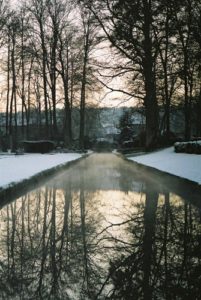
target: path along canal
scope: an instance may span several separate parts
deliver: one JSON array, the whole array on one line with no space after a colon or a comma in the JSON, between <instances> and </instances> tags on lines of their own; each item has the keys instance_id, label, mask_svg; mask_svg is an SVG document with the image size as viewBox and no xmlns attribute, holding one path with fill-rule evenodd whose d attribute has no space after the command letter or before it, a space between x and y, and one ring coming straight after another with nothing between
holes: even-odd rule
<instances>
[{"instance_id":1,"label":"path along canal","mask_svg":"<svg viewBox=\"0 0 201 300\"><path fill-rule=\"evenodd\" d=\"M201 201L200 188L194 185L166 175L148 170L125 160L113 154L92 154L42 185L3 207L0 211L0 299L59 299L63 300L116 299L200 299L201 289Z\"/></svg>"}]
</instances>

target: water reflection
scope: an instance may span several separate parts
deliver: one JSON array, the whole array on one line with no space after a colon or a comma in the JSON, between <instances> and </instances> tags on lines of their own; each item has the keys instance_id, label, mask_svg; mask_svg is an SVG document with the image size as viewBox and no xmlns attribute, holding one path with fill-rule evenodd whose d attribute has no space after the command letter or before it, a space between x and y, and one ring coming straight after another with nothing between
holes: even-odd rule
<instances>
[{"instance_id":1,"label":"water reflection","mask_svg":"<svg viewBox=\"0 0 201 300\"><path fill-rule=\"evenodd\" d=\"M103 299L199 299L201 292L201 237L200 208L191 204L191 199L185 196L185 188L176 192L175 185L172 189L169 184L164 185L157 176L143 172L133 165L111 154L93 155L50 181L40 188L34 190L1 209L0 234L0 299L70 299L74 300Z\"/></svg>"}]
</instances>

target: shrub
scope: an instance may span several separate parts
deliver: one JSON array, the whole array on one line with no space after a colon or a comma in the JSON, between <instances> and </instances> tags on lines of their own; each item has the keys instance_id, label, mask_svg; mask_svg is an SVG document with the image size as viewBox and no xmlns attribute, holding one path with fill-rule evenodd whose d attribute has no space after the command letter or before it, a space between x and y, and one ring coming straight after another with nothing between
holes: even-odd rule
<instances>
[{"instance_id":1,"label":"shrub","mask_svg":"<svg viewBox=\"0 0 201 300\"><path fill-rule=\"evenodd\" d=\"M176 142L174 145L175 152L180 153L188 153L201 154L201 140L199 140L197 141L181 142Z\"/></svg>"}]
</instances>

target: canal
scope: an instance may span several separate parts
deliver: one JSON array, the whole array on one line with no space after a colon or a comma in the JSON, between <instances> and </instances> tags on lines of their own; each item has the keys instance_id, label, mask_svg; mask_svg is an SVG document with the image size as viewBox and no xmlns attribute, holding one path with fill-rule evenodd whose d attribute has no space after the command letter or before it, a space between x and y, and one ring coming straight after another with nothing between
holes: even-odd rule
<instances>
[{"instance_id":1,"label":"canal","mask_svg":"<svg viewBox=\"0 0 201 300\"><path fill-rule=\"evenodd\" d=\"M33 189L19 198L3 206L0 211L0 299L59 299L63 300L112 299L201 299L201 195L199 187L173 177L141 167L134 163L129 162L113 154L93 154L78 162L65 171L47 181L39 187Z\"/></svg>"}]
</instances>

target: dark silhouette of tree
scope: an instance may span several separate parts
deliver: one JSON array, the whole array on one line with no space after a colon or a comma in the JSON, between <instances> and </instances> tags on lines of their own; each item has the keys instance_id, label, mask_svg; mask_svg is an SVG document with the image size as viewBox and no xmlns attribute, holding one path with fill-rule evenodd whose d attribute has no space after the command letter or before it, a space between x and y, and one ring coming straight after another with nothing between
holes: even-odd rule
<instances>
[{"instance_id":1,"label":"dark silhouette of tree","mask_svg":"<svg viewBox=\"0 0 201 300\"><path fill-rule=\"evenodd\" d=\"M116 1L110 4L108 1L90 1L89 4L85 2L88 9L92 11L97 19L102 29L112 45L114 47L129 61L132 63L133 68L142 74L144 81L144 103L146 111L146 147L149 148L153 147L157 140L158 132L158 111L156 95L156 89L155 66L157 50L154 46L153 33L153 27L158 25L153 21L154 17L157 13L157 6L150 1L127 1Z\"/></svg>"},{"instance_id":2,"label":"dark silhouette of tree","mask_svg":"<svg viewBox=\"0 0 201 300\"><path fill-rule=\"evenodd\" d=\"M45 32L45 26L47 18L47 14L48 0L34 0L30 2L30 7L29 9L34 19L33 21L37 23L38 29L38 34L41 46L42 52L42 73L43 87L43 91L45 110L45 118L46 134L47 138L49 135L50 127L49 129L50 122L48 106L48 97L47 76L47 58L48 60L47 53L47 48Z\"/></svg>"},{"instance_id":3,"label":"dark silhouette of tree","mask_svg":"<svg viewBox=\"0 0 201 300\"><path fill-rule=\"evenodd\" d=\"M82 66L81 79L80 104L80 124L79 141L79 145L81 149L85 148L84 142L85 134L85 118L86 98L87 86L89 85L90 72L89 64L90 58L90 54L96 43L96 23L94 22L94 18L92 13L91 12L87 10L81 5L79 10L82 10L81 15L83 30L83 34L82 59L82 63L81 68Z\"/></svg>"}]
</instances>

